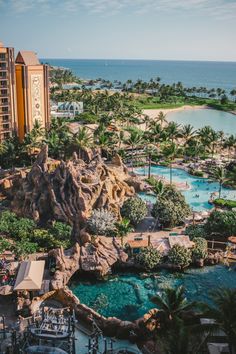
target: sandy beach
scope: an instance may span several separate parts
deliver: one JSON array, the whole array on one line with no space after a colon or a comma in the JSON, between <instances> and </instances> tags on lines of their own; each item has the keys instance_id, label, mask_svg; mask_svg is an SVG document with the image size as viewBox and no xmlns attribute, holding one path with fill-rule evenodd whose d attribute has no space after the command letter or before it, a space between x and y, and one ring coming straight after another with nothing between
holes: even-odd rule
<instances>
[{"instance_id":1,"label":"sandy beach","mask_svg":"<svg viewBox=\"0 0 236 354\"><path fill-rule=\"evenodd\" d=\"M171 112L181 111L188 110L208 109L213 109L208 106L204 105L200 106L195 106L186 105L181 107L176 108L164 109L146 109L141 112L145 115L147 115L152 119L154 119L160 114L158 113L163 112L165 114L167 114Z\"/></svg>"}]
</instances>

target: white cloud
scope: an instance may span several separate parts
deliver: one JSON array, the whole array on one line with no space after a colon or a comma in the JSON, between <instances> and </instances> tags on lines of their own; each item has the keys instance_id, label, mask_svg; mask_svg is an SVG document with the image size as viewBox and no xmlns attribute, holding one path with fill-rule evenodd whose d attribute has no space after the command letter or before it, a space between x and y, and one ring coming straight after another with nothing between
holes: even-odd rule
<instances>
[{"instance_id":1,"label":"white cloud","mask_svg":"<svg viewBox=\"0 0 236 354\"><path fill-rule=\"evenodd\" d=\"M10 10L19 13L27 12L32 9L47 10L52 10L56 11L58 9L63 10L63 12L75 12L83 10L92 13L105 14L103 13L111 14L120 12L123 9L135 14L139 14L158 11L158 12L175 11L185 11L183 12L197 11L213 16L219 19L222 18L236 17L236 0L215 0L213 5L213 0L0 0L0 7L4 6Z\"/></svg>"}]
</instances>

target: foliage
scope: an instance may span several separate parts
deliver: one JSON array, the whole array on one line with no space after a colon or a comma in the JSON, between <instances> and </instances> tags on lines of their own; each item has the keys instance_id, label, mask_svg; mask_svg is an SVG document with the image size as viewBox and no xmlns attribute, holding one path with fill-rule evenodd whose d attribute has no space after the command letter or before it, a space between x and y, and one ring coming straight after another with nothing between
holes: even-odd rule
<instances>
[{"instance_id":1,"label":"foliage","mask_svg":"<svg viewBox=\"0 0 236 354\"><path fill-rule=\"evenodd\" d=\"M228 209L231 209L236 208L236 201L234 200L230 200L221 198L220 200L219 198L214 200L214 205L217 206Z\"/></svg>"},{"instance_id":2,"label":"foliage","mask_svg":"<svg viewBox=\"0 0 236 354\"><path fill-rule=\"evenodd\" d=\"M16 255L18 257L23 257L29 254L32 254L36 252L38 248L38 247L37 243L28 241L27 239L22 239L22 240L15 242L13 247L13 251Z\"/></svg>"},{"instance_id":3,"label":"foliage","mask_svg":"<svg viewBox=\"0 0 236 354\"><path fill-rule=\"evenodd\" d=\"M19 218L13 213L9 211L3 211L0 216L0 233L7 236L8 238L13 240L11 249L19 255L20 253L25 254L33 252L38 251L46 250L62 246L66 248L70 247L71 243L71 234L72 230L71 226L60 222L55 222L50 228L46 229L38 228L34 221L26 218Z\"/></svg>"},{"instance_id":4,"label":"foliage","mask_svg":"<svg viewBox=\"0 0 236 354\"><path fill-rule=\"evenodd\" d=\"M229 343L230 349L230 353L233 354L236 349L236 289L222 289L215 289L211 296L211 305L205 305L205 311L204 316L208 318L214 319L214 322L211 324L212 330L217 331L221 330L225 333L227 338L225 341Z\"/></svg>"},{"instance_id":5,"label":"foliage","mask_svg":"<svg viewBox=\"0 0 236 354\"><path fill-rule=\"evenodd\" d=\"M161 226L165 228L169 227L173 227L182 224L184 220L190 213L190 207L186 204L184 196L172 186L166 186L162 194L158 198L152 209L152 215L157 218Z\"/></svg>"},{"instance_id":6,"label":"foliage","mask_svg":"<svg viewBox=\"0 0 236 354\"><path fill-rule=\"evenodd\" d=\"M209 238L213 236L214 235L218 235L224 237L228 237L236 234L236 211L226 211L222 212L215 210L209 216L205 225L205 230Z\"/></svg>"},{"instance_id":7,"label":"foliage","mask_svg":"<svg viewBox=\"0 0 236 354\"><path fill-rule=\"evenodd\" d=\"M194 170L190 169L189 172L191 175L198 177L203 177L204 176L204 172L200 170Z\"/></svg>"},{"instance_id":8,"label":"foliage","mask_svg":"<svg viewBox=\"0 0 236 354\"><path fill-rule=\"evenodd\" d=\"M12 245L11 244L11 243L3 238L0 238L0 254L4 253L6 250L10 250Z\"/></svg>"},{"instance_id":9,"label":"foliage","mask_svg":"<svg viewBox=\"0 0 236 354\"><path fill-rule=\"evenodd\" d=\"M207 236L204 226L204 225L196 225L190 224L192 225L187 226L185 230L185 234L189 236L190 240L194 240L192 239L197 238L199 237L202 238L206 238Z\"/></svg>"},{"instance_id":10,"label":"foliage","mask_svg":"<svg viewBox=\"0 0 236 354\"><path fill-rule=\"evenodd\" d=\"M136 196L126 200L123 204L122 208L121 209L121 213L122 217L128 218L133 226L137 225L140 221L144 219L147 214L147 207L145 202L140 198Z\"/></svg>"},{"instance_id":11,"label":"foliage","mask_svg":"<svg viewBox=\"0 0 236 354\"><path fill-rule=\"evenodd\" d=\"M166 319L167 325L171 326L170 325L170 322L174 320L179 319L181 318L184 312L189 311L189 310L194 308L195 304L196 303L190 302L188 301L185 295L185 289L182 285L177 288L165 288L160 295L158 294L151 299L154 304L162 311L164 312Z\"/></svg>"},{"instance_id":12,"label":"foliage","mask_svg":"<svg viewBox=\"0 0 236 354\"><path fill-rule=\"evenodd\" d=\"M208 253L207 250L208 247L207 242L204 238L198 237L192 239L195 244L192 250L192 254L195 259L204 259L206 258Z\"/></svg>"},{"instance_id":13,"label":"foliage","mask_svg":"<svg viewBox=\"0 0 236 354\"><path fill-rule=\"evenodd\" d=\"M88 218L87 223L88 226L90 231L95 235L108 235L114 234L115 228L116 219L113 213L105 209L101 208L102 209L97 209L93 211L90 217Z\"/></svg>"},{"instance_id":14,"label":"foliage","mask_svg":"<svg viewBox=\"0 0 236 354\"><path fill-rule=\"evenodd\" d=\"M142 249L141 249L140 253L136 255L136 259L135 257L136 262L148 270L152 270L160 263L162 256L160 252L156 249L150 246Z\"/></svg>"},{"instance_id":15,"label":"foliage","mask_svg":"<svg viewBox=\"0 0 236 354\"><path fill-rule=\"evenodd\" d=\"M121 242L123 247L123 240L125 236L129 233L133 231L133 229L130 224L130 220L126 218L123 218L121 221L115 224L115 235L121 238Z\"/></svg>"},{"instance_id":16,"label":"foliage","mask_svg":"<svg viewBox=\"0 0 236 354\"><path fill-rule=\"evenodd\" d=\"M182 269L190 265L192 260L192 251L189 249L183 246L176 244L170 249L168 256L169 261L173 264L181 267L181 269Z\"/></svg>"}]
</instances>

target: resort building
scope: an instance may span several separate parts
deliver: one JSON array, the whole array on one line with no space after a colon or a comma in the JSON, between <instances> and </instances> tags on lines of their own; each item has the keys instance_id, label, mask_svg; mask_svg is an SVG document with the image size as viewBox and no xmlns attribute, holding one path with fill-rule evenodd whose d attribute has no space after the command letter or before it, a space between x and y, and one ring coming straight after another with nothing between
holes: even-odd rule
<instances>
[{"instance_id":1,"label":"resort building","mask_svg":"<svg viewBox=\"0 0 236 354\"><path fill-rule=\"evenodd\" d=\"M47 65L41 65L35 53L31 51L20 51L17 56L15 70L16 68L16 80L17 100L18 122L18 135L21 141L23 139L25 134L31 131L36 121L38 121L42 127L48 127L49 123L49 69Z\"/></svg>"},{"instance_id":2,"label":"resort building","mask_svg":"<svg viewBox=\"0 0 236 354\"><path fill-rule=\"evenodd\" d=\"M73 119L74 118L80 114L82 114L84 110L83 109L83 102L59 102L58 105L55 105L51 107L51 116L54 117L61 117Z\"/></svg>"},{"instance_id":3,"label":"resort building","mask_svg":"<svg viewBox=\"0 0 236 354\"><path fill-rule=\"evenodd\" d=\"M25 133L30 132L37 120L43 127L47 127L49 124L50 109L49 111L49 69L47 65L41 65L35 53L30 51L20 51L15 61L14 48L5 47L0 41L0 143L14 135L18 135L21 141L23 140Z\"/></svg>"},{"instance_id":4,"label":"resort building","mask_svg":"<svg viewBox=\"0 0 236 354\"><path fill-rule=\"evenodd\" d=\"M16 94L15 66L14 49L12 48L6 48L0 41L0 143L12 136L13 132L17 132L17 117Z\"/></svg>"}]
</instances>

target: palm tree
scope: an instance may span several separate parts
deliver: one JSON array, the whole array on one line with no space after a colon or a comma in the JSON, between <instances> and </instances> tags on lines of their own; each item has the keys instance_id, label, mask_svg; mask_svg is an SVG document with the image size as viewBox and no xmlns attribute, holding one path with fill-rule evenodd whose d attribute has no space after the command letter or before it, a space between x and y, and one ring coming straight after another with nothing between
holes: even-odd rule
<instances>
[{"instance_id":1,"label":"palm tree","mask_svg":"<svg viewBox=\"0 0 236 354\"><path fill-rule=\"evenodd\" d=\"M166 131L167 135L171 141L173 143L175 139L181 136L180 131L180 125L175 122L170 122L166 128Z\"/></svg>"},{"instance_id":2,"label":"palm tree","mask_svg":"<svg viewBox=\"0 0 236 354\"><path fill-rule=\"evenodd\" d=\"M212 176L214 180L218 181L219 185L219 199L221 198L221 194L222 188L223 183L226 182L227 178L226 177L226 172L225 168L221 167L217 167L213 172L213 175Z\"/></svg>"},{"instance_id":3,"label":"palm tree","mask_svg":"<svg viewBox=\"0 0 236 354\"><path fill-rule=\"evenodd\" d=\"M140 146L143 141L143 132L137 129L133 129L129 131L130 133L129 138L125 141L126 145L130 146L131 148L131 166L133 172L133 168L134 150L139 146Z\"/></svg>"},{"instance_id":4,"label":"palm tree","mask_svg":"<svg viewBox=\"0 0 236 354\"><path fill-rule=\"evenodd\" d=\"M165 190L165 186L163 182L160 180L158 181L157 181L153 187L153 191L157 197L162 195L163 194Z\"/></svg>"},{"instance_id":5,"label":"palm tree","mask_svg":"<svg viewBox=\"0 0 236 354\"><path fill-rule=\"evenodd\" d=\"M170 171L170 184L172 184L172 166L173 161L177 154L177 148L176 144L172 142L171 144L165 145L162 151L163 155L168 159L170 159L170 165L169 163Z\"/></svg>"},{"instance_id":6,"label":"palm tree","mask_svg":"<svg viewBox=\"0 0 236 354\"><path fill-rule=\"evenodd\" d=\"M145 153L147 154L148 158L148 178L152 177L151 176L151 170L152 156L155 155L153 154L158 152L157 147L153 144L147 144L145 147Z\"/></svg>"},{"instance_id":7,"label":"palm tree","mask_svg":"<svg viewBox=\"0 0 236 354\"><path fill-rule=\"evenodd\" d=\"M205 312L204 316L208 318L213 319L214 321L211 326L213 330L222 330L226 334L229 345L230 352L231 354L235 353L236 349L236 289L219 289L214 291L211 297L214 305L209 305L205 306Z\"/></svg>"},{"instance_id":8,"label":"palm tree","mask_svg":"<svg viewBox=\"0 0 236 354\"><path fill-rule=\"evenodd\" d=\"M156 305L157 305L158 309L164 312L166 320L167 320L167 324L171 325L171 321L178 319L181 319L182 315L186 312L193 309L196 304L194 302L190 302L186 299L185 294L185 290L183 286L181 286L177 288L165 288L160 295L158 293L156 296L152 297L151 301Z\"/></svg>"},{"instance_id":9,"label":"palm tree","mask_svg":"<svg viewBox=\"0 0 236 354\"><path fill-rule=\"evenodd\" d=\"M78 147L79 151L79 159L81 159L81 152L83 149L88 147L91 146L93 138L92 139L92 135L91 135L86 127L80 127L77 133L74 135L73 139L74 145Z\"/></svg>"},{"instance_id":10,"label":"palm tree","mask_svg":"<svg viewBox=\"0 0 236 354\"><path fill-rule=\"evenodd\" d=\"M128 233L129 233L133 231L133 229L130 224L130 220L126 218L124 218L118 223L116 223L117 236L121 238L121 244L123 248L124 238Z\"/></svg>"},{"instance_id":11,"label":"palm tree","mask_svg":"<svg viewBox=\"0 0 236 354\"><path fill-rule=\"evenodd\" d=\"M228 148L228 159L230 159L230 154L231 148L235 148L236 150L236 136L232 135L231 135L225 140L224 145L225 146L223 147Z\"/></svg>"},{"instance_id":12,"label":"palm tree","mask_svg":"<svg viewBox=\"0 0 236 354\"><path fill-rule=\"evenodd\" d=\"M181 135L184 139L185 140L185 144L187 144L190 139L194 137L196 132L193 127L192 125L188 124L186 125L184 125L181 130Z\"/></svg>"},{"instance_id":13,"label":"palm tree","mask_svg":"<svg viewBox=\"0 0 236 354\"><path fill-rule=\"evenodd\" d=\"M168 122L166 118L166 115L161 111L158 115L156 119L156 120L158 123L159 121L162 128L163 124Z\"/></svg>"}]
</instances>

